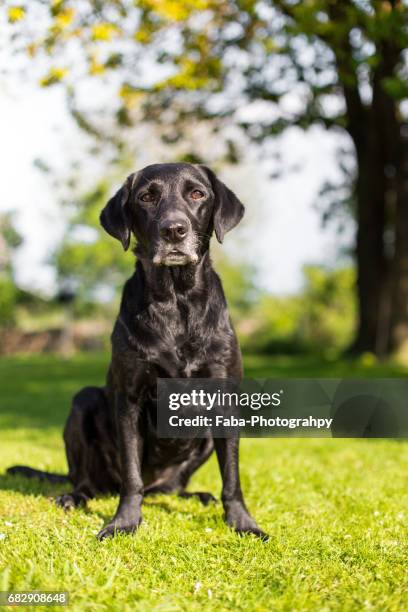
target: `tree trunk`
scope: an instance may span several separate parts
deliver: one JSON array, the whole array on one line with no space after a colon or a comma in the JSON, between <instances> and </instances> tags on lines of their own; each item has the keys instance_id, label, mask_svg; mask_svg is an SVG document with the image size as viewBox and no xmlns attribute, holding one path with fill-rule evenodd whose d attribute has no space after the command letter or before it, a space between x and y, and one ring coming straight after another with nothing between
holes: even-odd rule
<instances>
[{"instance_id":1,"label":"tree trunk","mask_svg":"<svg viewBox=\"0 0 408 612\"><path fill-rule=\"evenodd\" d=\"M384 91L381 84L383 65L374 77L372 105L369 107L362 102L359 90L357 73L352 60L353 54L348 36L345 36L340 47L336 49L336 59L339 76L343 86L346 107L347 129L355 145L358 172L356 189L357 203L356 217L357 225L356 250L358 318L355 340L350 348L350 352L359 353L367 351L377 354L387 347L389 324L389 310L388 269L384 245L384 232L386 224L386 197L387 181L384 173L387 152L383 145L384 133L378 127L378 122L383 120L389 110L387 104L384 105ZM332 19L343 18L344 5L340 3L332 3Z\"/></svg>"},{"instance_id":2,"label":"tree trunk","mask_svg":"<svg viewBox=\"0 0 408 612\"><path fill-rule=\"evenodd\" d=\"M390 350L408 362L408 143L402 133L401 144L401 153L396 192L397 199L396 206L395 245L395 252L393 270L392 305L392 314L390 334Z\"/></svg>"},{"instance_id":3,"label":"tree trunk","mask_svg":"<svg viewBox=\"0 0 408 612\"><path fill-rule=\"evenodd\" d=\"M407 302L408 292L408 217L406 193L407 185L400 177L403 172L401 138L401 125L397 103L384 89L384 80L392 75L400 53L392 41L380 45L381 61L373 75L371 106L367 108L365 120L356 122L351 131L356 146L358 165L357 200L357 220L358 226L356 255L357 261L359 318L358 329L353 349L358 352L369 351L382 358L398 346L403 337L408 338Z\"/></svg>"},{"instance_id":4,"label":"tree trunk","mask_svg":"<svg viewBox=\"0 0 408 612\"><path fill-rule=\"evenodd\" d=\"M386 320L387 316L387 268L384 247L385 207L385 196L384 175L378 143L375 133L368 126L364 147L358 154L357 205L357 224L356 255L357 277L358 320L356 337L351 350L358 353L366 351L377 353L383 348L378 343L383 341L384 329L388 328L389 324Z\"/></svg>"}]
</instances>

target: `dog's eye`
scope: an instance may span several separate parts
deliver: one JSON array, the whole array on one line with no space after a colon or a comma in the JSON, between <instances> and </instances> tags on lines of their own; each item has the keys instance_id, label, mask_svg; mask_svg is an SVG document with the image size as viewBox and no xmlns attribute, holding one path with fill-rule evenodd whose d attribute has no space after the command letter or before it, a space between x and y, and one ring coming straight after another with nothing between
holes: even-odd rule
<instances>
[{"instance_id":1,"label":"dog's eye","mask_svg":"<svg viewBox=\"0 0 408 612\"><path fill-rule=\"evenodd\" d=\"M205 194L201 191L197 189L193 191L192 190L191 197L196 200L203 198Z\"/></svg>"},{"instance_id":2,"label":"dog's eye","mask_svg":"<svg viewBox=\"0 0 408 612\"><path fill-rule=\"evenodd\" d=\"M149 192L145 192L147 193L144 193L138 198L144 202L152 202L155 200L155 196L151 193Z\"/></svg>"}]
</instances>

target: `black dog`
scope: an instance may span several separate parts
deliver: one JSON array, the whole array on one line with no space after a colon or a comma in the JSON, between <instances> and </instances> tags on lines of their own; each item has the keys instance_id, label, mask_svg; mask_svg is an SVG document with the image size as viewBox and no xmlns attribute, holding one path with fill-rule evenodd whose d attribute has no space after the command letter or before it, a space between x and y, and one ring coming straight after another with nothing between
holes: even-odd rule
<instances>
[{"instance_id":1,"label":"black dog","mask_svg":"<svg viewBox=\"0 0 408 612\"><path fill-rule=\"evenodd\" d=\"M135 274L125 283L119 314L112 335L112 357L105 388L86 387L75 396L64 434L69 470L68 478L19 466L10 468L10 472L45 478L58 482L65 478L73 484L73 491L58 498L57 503L65 509L77 506L100 493L120 492L120 500L115 516L98 534L101 539L119 532L134 532L141 522L141 505L144 496L156 493L177 493L184 497L197 495L204 504L214 498L208 493L186 493L185 488L191 476L208 458L215 447L222 476L222 498L226 522L240 533L252 533L262 538L266 537L249 514L244 502L240 484L238 439L159 439L155 431L156 381L158 377L240 378L242 374L240 350L230 320L220 280L212 267L209 254L210 238L214 230L219 243L223 241L224 234L236 226L244 214L244 207L235 195L206 167L180 163L152 165L130 176L102 211L101 224L109 234L121 241L124 249L128 250L132 231L137 238Z\"/></svg>"}]
</instances>

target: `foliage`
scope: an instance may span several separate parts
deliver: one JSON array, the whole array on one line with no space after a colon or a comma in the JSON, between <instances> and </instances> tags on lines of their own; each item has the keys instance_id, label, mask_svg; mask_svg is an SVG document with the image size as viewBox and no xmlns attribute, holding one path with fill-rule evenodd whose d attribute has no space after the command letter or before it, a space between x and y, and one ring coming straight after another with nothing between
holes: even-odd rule
<instances>
[{"instance_id":1,"label":"foliage","mask_svg":"<svg viewBox=\"0 0 408 612\"><path fill-rule=\"evenodd\" d=\"M111 195L111 185L106 181L102 181L91 191L71 205L68 229L54 256L59 282L62 287L72 287L81 303L94 303L98 301L98 296L103 290L108 291L105 299L111 302L115 295L107 290L117 290L122 285L124 280L132 272L133 259L129 254L125 254L119 244L106 234L99 222L99 214Z\"/></svg>"},{"instance_id":2,"label":"foliage","mask_svg":"<svg viewBox=\"0 0 408 612\"><path fill-rule=\"evenodd\" d=\"M41 2L37 0L24 7L9 5L9 17L19 44L42 70L48 63L48 72L40 76L43 87L64 81L71 97L75 97L86 79L104 79L106 84L113 73L117 96L115 110L119 124L128 125L142 117L161 123L164 134L173 133L173 140L181 137L185 123L193 115L201 119L210 118L216 130L229 119L240 126L257 142L294 124L304 129L314 123L330 128L350 129L347 100L356 85L364 95L363 104L369 107L370 93L385 61L384 49L388 42L395 46L396 59L381 84L385 92L398 103L407 96L406 69L402 53L407 45L406 23L408 7L404 0L350 0L340 3L329 0L310 0L306 2L287 0L246 1L182 0L108 0L102 3L97 0ZM262 110L250 120L240 119L240 110L255 101L262 102ZM92 125L94 107L86 115L88 124ZM296 102L289 111L289 96ZM103 123L98 123L98 130L103 132Z\"/></svg>"},{"instance_id":3,"label":"foliage","mask_svg":"<svg viewBox=\"0 0 408 612\"><path fill-rule=\"evenodd\" d=\"M307 266L304 271L305 277L305 286L302 301L303 314L301 324L304 329L305 341L311 346L315 346L320 350L344 349L348 346L352 338L354 330L356 313L354 292L355 280L355 271L350 268L342 268L330 270L315 266Z\"/></svg>"},{"instance_id":4,"label":"foliage","mask_svg":"<svg viewBox=\"0 0 408 612\"><path fill-rule=\"evenodd\" d=\"M12 263L12 254L20 245L22 241L21 237L14 226L12 213L4 213L0 215L0 327L9 325L15 321L15 310L18 294L17 290L14 285Z\"/></svg>"},{"instance_id":5,"label":"foliage","mask_svg":"<svg viewBox=\"0 0 408 612\"><path fill-rule=\"evenodd\" d=\"M272 535L267 545L249 537L239 537L224 525L220 502L205 508L195 500L185 500L163 495L144 502L144 522L137 534L99 543L94 534L115 509L117 497L103 497L91 502L88 511L80 509L67 514L54 506L51 498L63 489L44 483L4 475L9 464L22 463L63 472L67 471L61 432L72 394L84 384L103 384L108 357L99 356L61 360L51 356L25 359L3 359L0 364L1 389L0 506L0 579L1 590L69 590L71 610L186 610L197 611L236 610L351 610L367 608L396 611L406 609L407 503L406 477L407 443L390 440L242 440L241 457L242 484L248 506L261 525ZM353 363L311 365L307 358L287 359L257 358L248 362L248 376L279 375L337 376L340 368L345 375L364 376L371 370ZM218 496L221 481L214 456L194 478L190 490L210 490ZM389 365L376 368L376 375L389 376L396 373Z\"/></svg>"},{"instance_id":6,"label":"foliage","mask_svg":"<svg viewBox=\"0 0 408 612\"><path fill-rule=\"evenodd\" d=\"M10 324L14 321L15 317L15 312L16 298L17 292L14 284L11 279L0 276L0 327L5 326Z\"/></svg>"},{"instance_id":7,"label":"foliage","mask_svg":"<svg viewBox=\"0 0 408 612\"><path fill-rule=\"evenodd\" d=\"M237 321L245 318L254 307L261 294L260 290L256 284L256 276L254 268L244 262L236 262L217 252L215 259L215 269L222 279L223 287L228 303L232 318Z\"/></svg>"},{"instance_id":8,"label":"foliage","mask_svg":"<svg viewBox=\"0 0 408 612\"><path fill-rule=\"evenodd\" d=\"M352 337L355 324L355 299L354 295L355 273L351 268L341 268L330 270L322 266L305 266L304 271L304 285L302 291L292 296L280 296L264 295L257 306L251 311L252 325L248 325L248 333L243 335L242 340L246 348L254 350L274 353L285 352L323 351L327 354L334 354L346 348Z\"/></svg>"}]
</instances>

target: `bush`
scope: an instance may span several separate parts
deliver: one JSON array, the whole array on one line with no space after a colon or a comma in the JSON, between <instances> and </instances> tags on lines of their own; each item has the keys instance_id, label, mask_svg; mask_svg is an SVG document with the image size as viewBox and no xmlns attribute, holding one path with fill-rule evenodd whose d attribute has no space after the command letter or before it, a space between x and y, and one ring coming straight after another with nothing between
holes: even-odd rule
<instances>
[{"instance_id":1,"label":"bush","mask_svg":"<svg viewBox=\"0 0 408 612\"><path fill-rule=\"evenodd\" d=\"M5 327L14 323L16 311L17 291L11 279L4 277L0 277L0 327Z\"/></svg>"},{"instance_id":2,"label":"bush","mask_svg":"<svg viewBox=\"0 0 408 612\"><path fill-rule=\"evenodd\" d=\"M269 353L297 353L316 350L327 354L340 352L346 348L352 339L355 322L356 310L354 293L355 273L352 268L328 269L322 266L306 266L304 270L305 285L299 294L285 297L264 295L251 313L251 322L238 322L238 329L243 344L247 350Z\"/></svg>"}]
</instances>

